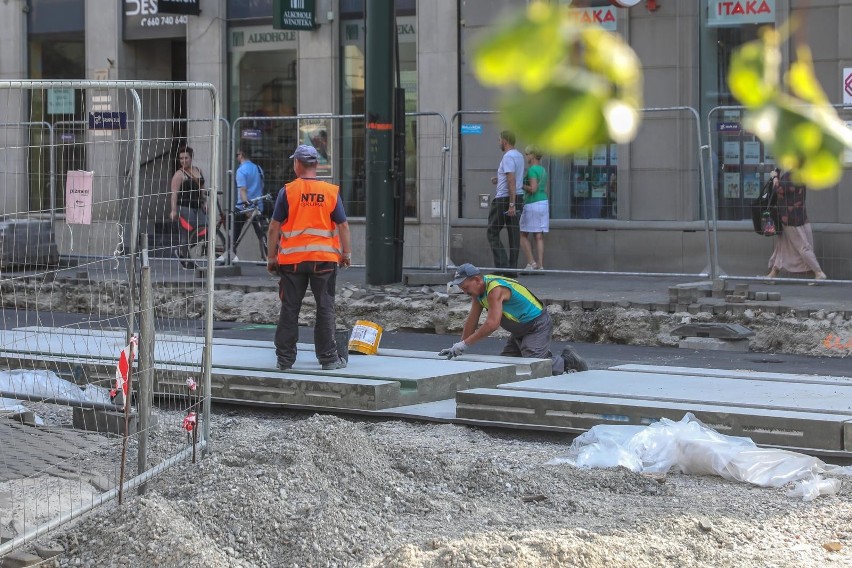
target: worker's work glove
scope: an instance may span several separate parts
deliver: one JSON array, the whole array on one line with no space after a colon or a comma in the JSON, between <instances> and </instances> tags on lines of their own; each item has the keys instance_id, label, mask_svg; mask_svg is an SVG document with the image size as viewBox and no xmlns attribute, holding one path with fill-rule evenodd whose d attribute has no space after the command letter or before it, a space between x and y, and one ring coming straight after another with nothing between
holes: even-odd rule
<instances>
[{"instance_id":1,"label":"worker's work glove","mask_svg":"<svg viewBox=\"0 0 852 568\"><path fill-rule=\"evenodd\" d=\"M446 357L449 359L462 355L468 346L463 340L456 343L451 347L446 349L442 349L439 353L439 356Z\"/></svg>"}]
</instances>

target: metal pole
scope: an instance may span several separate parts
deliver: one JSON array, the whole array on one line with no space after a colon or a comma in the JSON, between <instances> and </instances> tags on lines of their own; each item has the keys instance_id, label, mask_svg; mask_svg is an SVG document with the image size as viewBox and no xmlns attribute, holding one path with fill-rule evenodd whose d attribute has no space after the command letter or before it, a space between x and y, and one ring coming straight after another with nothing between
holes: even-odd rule
<instances>
[{"instance_id":1,"label":"metal pole","mask_svg":"<svg viewBox=\"0 0 852 568\"><path fill-rule=\"evenodd\" d=\"M216 253L215 248L215 231L208 231L206 294L205 319L205 337L202 362L203 397L202 410L202 442L204 446L203 455L209 452L211 403L212 346L213 338L214 310L214 289ZM217 219L217 191L220 187L221 158L220 153L220 123L218 119L221 115L220 102L215 89L212 85L209 89L213 110L213 146L211 170L212 174L211 186L212 190L208 194L208 203L209 219L213 220Z\"/></svg>"},{"instance_id":2,"label":"metal pole","mask_svg":"<svg viewBox=\"0 0 852 568\"><path fill-rule=\"evenodd\" d=\"M147 450L153 394L155 333L154 328L154 316L152 282L147 246L143 245L142 254L141 286L140 297L140 327L138 369L138 403L139 425L137 432L138 447L137 458L137 475L143 474L147 468ZM138 495L146 493L146 484L141 484L138 489ZM147 235L143 235L143 242L147 242Z\"/></svg>"},{"instance_id":3,"label":"metal pole","mask_svg":"<svg viewBox=\"0 0 852 568\"><path fill-rule=\"evenodd\" d=\"M130 222L131 232L129 240L129 256L127 265L129 288L129 306L127 318L127 332L126 337L128 345L135 331L136 287L136 260L138 243L140 207L139 202L139 181L141 166L142 109L141 100L136 89L129 89L133 99L134 114L133 153L131 173L132 202L131 200ZM129 406L129 400L124 403Z\"/></svg>"},{"instance_id":4,"label":"metal pole","mask_svg":"<svg viewBox=\"0 0 852 568\"><path fill-rule=\"evenodd\" d=\"M401 282L401 274L395 274L394 211L393 146L393 48L391 41L395 32L393 0L374 0L366 4L366 75L365 158L367 163L366 180L368 190L366 206L366 269L367 283L375 285Z\"/></svg>"}]
</instances>

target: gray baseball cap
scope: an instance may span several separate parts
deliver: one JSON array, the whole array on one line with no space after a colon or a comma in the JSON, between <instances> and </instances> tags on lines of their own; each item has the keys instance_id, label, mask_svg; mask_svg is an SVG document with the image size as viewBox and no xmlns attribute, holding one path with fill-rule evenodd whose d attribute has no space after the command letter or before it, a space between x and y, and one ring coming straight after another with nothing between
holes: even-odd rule
<instances>
[{"instance_id":1,"label":"gray baseball cap","mask_svg":"<svg viewBox=\"0 0 852 568\"><path fill-rule=\"evenodd\" d=\"M470 263L465 263L457 267L454 278L451 282L454 285L459 285L468 278L474 276L482 274L479 269Z\"/></svg>"},{"instance_id":2,"label":"gray baseball cap","mask_svg":"<svg viewBox=\"0 0 852 568\"><path fill-rule=\"evenodd\" d=\"M302 144L297 147L290 159L295 159L303 163L312 164L317 163L318 159L318 155L316 149L312 146Z\"/></svg>"}]
</instances>

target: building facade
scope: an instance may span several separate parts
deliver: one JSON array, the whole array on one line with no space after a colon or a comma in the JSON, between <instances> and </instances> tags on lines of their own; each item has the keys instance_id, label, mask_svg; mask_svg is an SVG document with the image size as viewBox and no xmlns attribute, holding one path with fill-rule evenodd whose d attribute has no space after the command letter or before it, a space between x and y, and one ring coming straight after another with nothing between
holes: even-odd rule
<instances>
[{"instance_id":1,"label":"building facade","mask_svg":"<svg viewBox=\"0 0 852 568\"><path fill-rule=\"evenodd\" d=\"M697 273L708 268L708 240L718 243L719 269L733 276L763 273L772 241L752 233L748 205L764 182L775 159L754 136L741 128L741 113L726 86L727 63L733 48L756 37L761 26L780 26L794 16L801 21L797 36L811 45L818 78L833 103L844 105L845 78L852 73L852 46L843 31L852 20L852 4L844 0L756 0L644 1L627 10L604 0L574 0L577 17L620 33L637 53L644 67L644 122L634 143L599 147L571 157L544 156L550 180L551 222L545 265L552 269L682 273ZM246 148L263 167L270 184L281 185L292 175L286 155L299 142L327 145L327 165L320 173L341 185L356 239L363 239L366 194L363 137L366 0L320 0L296 2L313 10L315 28L301 31L274 28L274 0L198 0L198 15L159 14L157 0L11 0L0 4L0 76L4 79L142 79L210 82L218 89L232 144ZM500 159L495 94L475 80L471 62L476 40L504 16L527 5L526 0L399 0L395 2L400 85L405 88L407 158L405 166L406 266L433 267L447 261L491 264L485 229L491 181ZM852 279L852 183L846 174L838 187L808 193L808 213L815 232L817 254L830 278ZM193 110L176 103L158 114L184 120ZM71 147L66 160L85 168L86 156ZM43 208L45 197L29 187L32 209Z\"/></svg>"}]
</instances>

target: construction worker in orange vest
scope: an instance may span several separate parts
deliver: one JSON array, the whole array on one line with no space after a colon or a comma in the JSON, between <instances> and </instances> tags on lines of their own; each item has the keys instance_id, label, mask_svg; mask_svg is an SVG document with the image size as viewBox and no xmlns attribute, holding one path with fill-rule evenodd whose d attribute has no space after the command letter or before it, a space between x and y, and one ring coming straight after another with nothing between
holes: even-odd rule
<instances>
[{"instance_id":1,"label":"construction worker in orange vest","mask_svg":"<svg viewBox=\"0 0 852 568\"><path fill-rule=\"evenodd\" d=\"M315 354L323 370L343 369L347 363L345 358L339 355L335 339L335 285L338 266L347 267L351 264L351 244L350 231L338 186L316 179L318 155L314 146L299 145L291 157L297 178L279 191L273 211L268 234L268 272L279 277L279 293L281 308L275 335L275 344L278 370L289 370L296 362L298 334L298 320L302 302L309 284L316 301L316 319L314 331Z\"/></svg>"}]
</instances>

